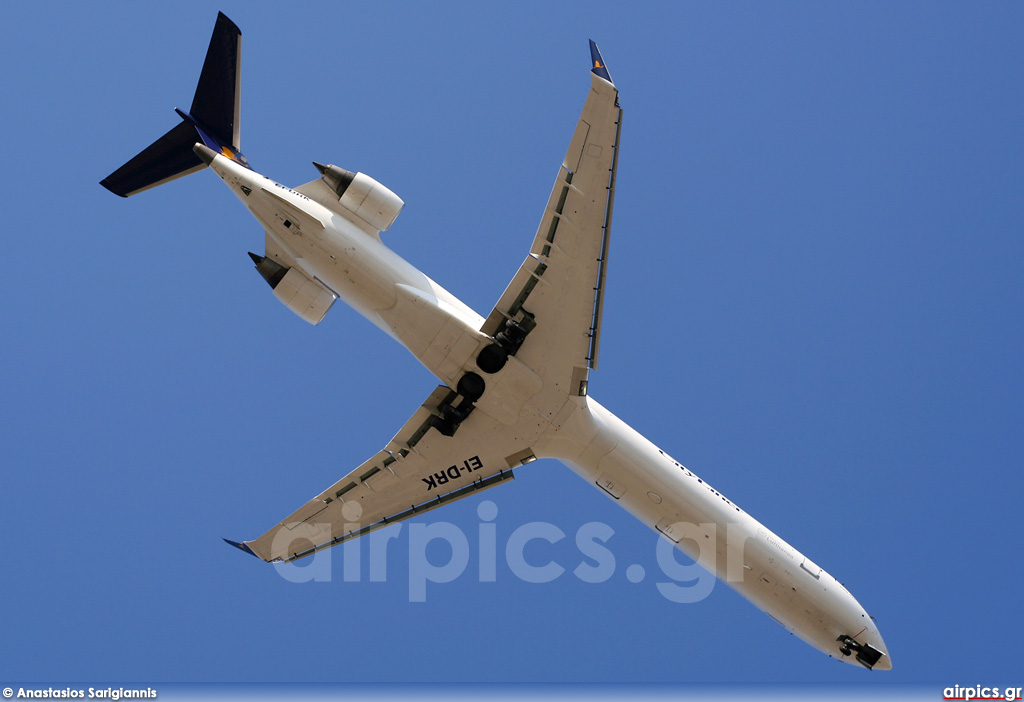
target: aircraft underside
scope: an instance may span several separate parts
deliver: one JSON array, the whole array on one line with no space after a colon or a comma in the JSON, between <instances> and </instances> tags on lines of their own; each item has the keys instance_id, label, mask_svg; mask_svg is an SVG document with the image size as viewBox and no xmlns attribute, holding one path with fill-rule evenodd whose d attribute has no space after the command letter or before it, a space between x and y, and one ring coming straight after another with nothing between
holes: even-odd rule
<instances>
[{"instance_id":1,"label":"aircraft underside","mask_svg":"<svg viewBox=\"0 0 1024 702\"><path fill-rule=\"evenodd\" d=\"M618 92L596 45L591 42L590 89L528 254L491 313L482 317L388 248L381 239L405 206L397 195L367 175L315 162L320 177L293 189L255 172L239 150L239 30L224 14L219 16L192 108L179 114L182 122L102 182L117 195L129 196L209 166L265 229L263 254L249 253L258 271L282 303L307 322L318 325L339 297L404 346L441 381L384 448L254 540L229 543L265 561L292 561L512 480L513 470L539 458L555 458L806 642L830 656L869 668L888 669L892 664L877 627L853 596L834 578L589 396L589 374L597 369L621 124Z\"/></svg>"}]
</instances>

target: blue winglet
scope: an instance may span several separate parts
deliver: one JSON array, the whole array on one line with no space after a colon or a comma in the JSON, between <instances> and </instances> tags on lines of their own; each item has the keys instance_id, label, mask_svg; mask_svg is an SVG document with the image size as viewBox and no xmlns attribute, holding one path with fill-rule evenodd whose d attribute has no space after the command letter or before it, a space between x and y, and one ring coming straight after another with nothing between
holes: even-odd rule
<instances>
[{"instance_id":1,"label":"blue winglet","mask_svg":"<svg viewBox=\"0 0 1024 702\"><path fill-rule=\"evenodd\" d=\"M230 540L225 538L224 541L230 545L244 551L255 557L259 558L255 552L250 549L245 543L241 543Z\"/></svg>"},{"instance_id":2,"label":"blue winglet","mask_svg":"<svg viewBox=\"0 0 1024 702\"><path fill-rule=\"evenodd\" d=\"M612 80L603 58L597 45L593 40L590 40L590 49L593 63L592 72L598 76L606 80L610 83L614 83Z\"/></svg>"}]
</instances>

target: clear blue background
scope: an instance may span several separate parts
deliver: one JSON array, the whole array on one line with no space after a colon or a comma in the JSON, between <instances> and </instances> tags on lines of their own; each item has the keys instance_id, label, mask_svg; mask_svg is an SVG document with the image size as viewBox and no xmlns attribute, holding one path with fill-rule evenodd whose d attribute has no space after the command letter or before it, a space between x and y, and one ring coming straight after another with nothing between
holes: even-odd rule
<instances>
[{"instance_id":1,"label":"clear blue background","mask_svg":"<svg viewBox=\"0 0 1024 702\"><path fill-rule=\"evenodd\" d=\"M277 681L850 681L1021 684L1022 290L1024 191L1024 7L1017 3L423 3L225 3L14 4L0 6L3 242L0 524L6 537L0 574L0 680ZM245 254L262 246L263 232L212 173L200 173L123 202L97 182L177 122L171 108L189 105L218 8L243 29L242 147L256 169L292 186L315 178L314 159L370 173L408 203L385 242L485 315L527 251L589 85L587 38L600 42L625 110L600 369L590 377L592 395L844 582L877 619L896 665L891 673L871 673L833 661L796 639L722 584L699 605L670 604L656 590L655 535L559 464L540 461L485 496L498 504L498 545L520 524L541 519L570 536L557 545L531 544L527 558L568 568L553 584L525 584L499 563L496 583L477 582L475 559L458 581L429 588L427 603L408 603L408 529L392 546L387 583L344 582L337 552L331 582L295 584L219 540L253 538L382 447L436 383L401 347L341 304L315 329L277 303ZM583 523L610 524L617 571L609 582L587 585L569 572L582 558L570 538ZM475 544L478 498L430 515L459 525ZM628 564L643 564L649 577L634 585L624 575Z\"/></svg>"}]
</instances>

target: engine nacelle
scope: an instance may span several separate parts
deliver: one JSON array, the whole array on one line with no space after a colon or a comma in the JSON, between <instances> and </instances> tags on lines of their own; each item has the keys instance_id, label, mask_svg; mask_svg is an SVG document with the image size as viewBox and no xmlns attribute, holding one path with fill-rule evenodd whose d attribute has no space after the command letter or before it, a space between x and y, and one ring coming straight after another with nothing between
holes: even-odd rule
<instances>
[{"instance_id":1,"label":"engine nacelle","mask_svg":"<svg viewBox=\"0 0 1024 702\"><path fill-rule=\"evenodd\" d=\"M323 181L338 195L340 204L346 209L376 230L385 231L392 225L404 206L404 201L387 188L371 177L363 173L353 173L333 165L325 166L315 161L314 164L321 173Z\"/></svg>"},{"instance_id":2,"label":"engine nacelle","mask_svg":"<svg viewBox=\"0 0 1024 702\"><path fill-rule=\"evenodd\" d=\"M317 281L310 278L296 268L285 267L269 258L250 253L249 255L256 265L257 270L272 288L274 294L285 306L310 324L317 325L324 317L337 298L333 292Z\"/></svg>"}]
</instances>

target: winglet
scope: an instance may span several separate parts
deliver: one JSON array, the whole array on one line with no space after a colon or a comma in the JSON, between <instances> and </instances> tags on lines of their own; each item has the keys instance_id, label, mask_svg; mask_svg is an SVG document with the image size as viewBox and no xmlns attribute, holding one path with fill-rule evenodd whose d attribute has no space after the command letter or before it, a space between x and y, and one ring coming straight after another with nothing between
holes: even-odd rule
<instances>
[{"instance_id":1,"label":"winglet","mask_svg":"<svg viewBox=\"0 0 1024 702\"><path fill-rule=\"evenodd\" d=\"M596 75L606 80L610 83L614 83L607 68L604 60L596 43L590 39L590 48L592 59L592 72Z\"/></svg>"},{"instance_id":2,"label":"winglet","mask_svg":"<svg viewBox=\"0 0 1024 702\"><path fill-rule=\"evenodd\" d=\"M255 557L259 558L255 552L250 549L247 544L243 543L236 542L225 538L224 541L230 545L246 552Z\"/></svg>"}]
</instances>

